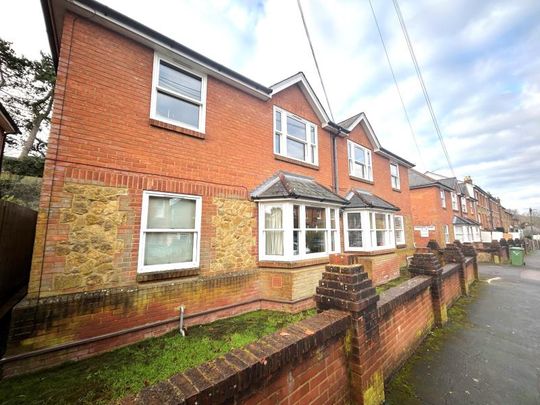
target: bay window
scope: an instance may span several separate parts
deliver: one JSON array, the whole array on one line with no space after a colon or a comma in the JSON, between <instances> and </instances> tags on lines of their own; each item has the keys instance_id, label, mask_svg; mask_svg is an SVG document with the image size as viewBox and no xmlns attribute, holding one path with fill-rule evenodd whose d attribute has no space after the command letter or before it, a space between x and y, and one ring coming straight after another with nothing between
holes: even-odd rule
<instances>
[{"instance_id":1,"label":"bay window","mask_svg":"<svg viewBox=\"0 0 540 405\"><path fill-rule=\"evenodd\" d=\"M390 165L391 185L393 189L398 190L400 189L400 184L399 167L397 164L391 163Z\"/></svg>"},{"instance_id":2,"label":"bay window","mask_svg":"<svg viewBox=\"0 0 540 405\"><path fill-rule=\"evenodd\" d=\"M138 271L141 273L146 272L191 268L199 266L199 255L201 216L201 197L166 193L145 191L143 195L139 259Z\"/></svg>"},{"instance_id":3,"label":"bay window","mask_svg":"<svg viewBox=\"0 0 540 405\"><path fill-rule=\"evenodd\" d=\"M364 251L379 250L391 248L395 248L396 241L394 223L394 215L382 212L360 211L346 211L344 220L345 249L351 251Z\"/></svg>"},{"instance_id":4,"label":"bay window","mask_svg":"<svg viewBox=\"0 0 540 405\"><path fill-rule=\"evenodd\" d=\"M156 55L154 66L152 95L151 108L151 117L155 119L201 132L205 130L206 75L197 74L185 68L165 60Z\"/></svg>"},{"instance_id":5,"label":"bay window","mask_svg":"<svg viewBox=\"0 0 540 405\"><path fill-rule=\"evenodd\" d=\"M349 175L357 177L366 180L371 181L373 180L372 161L371 152L370 150L353 142L349 140L347 141L348 149Z\"/></svg>"},{"instance_id":6,"label":"bay window","mask_svg":"<svg viewBox=\"0 0 540 405\"><path fill-rule=\"evenodd\" d=\"M400 216L396 215L395 217L394 215L394 223L395 241L396 245L405 244L404 226L403 217L404 216Z\"/></svg>"},{"instance_id":7,"label":"bay window","mask_svg":"<svg viewBox=\"0 0 540 405\"><path fill-rule=\"evenodd\" d=\"M274 153L283 156L315 165L318 165L317 129L316 125L286 111L274 106Z\"/></svg>"},{"instance_id":8,"label":"bay window","mask_svg":"<svg viewBox=\"0 0 540 405\"><path fill-rule=\"evenodd\" d=\"M259 256L261 260L288 261L324 257L340 251L339 228L339 209L315 204L283 201L285 202L271 202L259 203L259 222L260 226L259 235Z\"/></svg>"},{"instance_id":9,"label":"bay window","mask_svg":"<svg viewBox=\"0 0 540 405\"><path fill-rule=\"evenodd\" d=\"M461 226L454 226L454 229L455 239L461 242L464 242L464 234L463 227Z\"/></svg>"}]
</instances>

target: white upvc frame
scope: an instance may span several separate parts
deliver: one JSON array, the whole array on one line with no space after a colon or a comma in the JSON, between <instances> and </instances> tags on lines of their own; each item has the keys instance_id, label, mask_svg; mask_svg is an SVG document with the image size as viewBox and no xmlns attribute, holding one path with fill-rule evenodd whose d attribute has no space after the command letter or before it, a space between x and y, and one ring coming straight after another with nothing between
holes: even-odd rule
<instances>
[{"instance_id":1,"label":"white upvc frame","mask_svg":"<svg viewBox=\"0 0 540 405\"><path fill-rule=\"evenodd\" d=\"M448 244L450 243L450 236L449 225L444 225L444 233L445 243Z\"/></svg>"},{"instance_id":2,"label":"white upvc frame","mask_svg":"<svg viewBox=\"0 0 540 405\"><path fill-rule=\"evenodd\" d=\"M390 162L390 171L391 185L393 189L400 190L400 176L399 167L398 163ZM395 177L392 173L392 168L395 167L396 173ZM396 183L394 186L394 178Z\"/></svg>"},{"instance_id":3,"label":"white upvc frame","mask_svg":"<svg viewBox=\"0 0 540 405\"><path fill-rule=\"evenodd\" d=\"M344 245L345 251L373 251L391 249L396 248L394 222L394 215L384 211L363 210L361 209L350 209L345 211L343 216L344 236ZM352 213L360 213L361 217L362 247L351 247L349 241L348 215ZM375 214L381 214L385 215L385 245L381 246L376 245L376 224Z\"/></svg>"},{"instance_id":4,"label":"white upvc frame","mask_svg":"<svg viewBox=\"0 0 540 405\"><path fill-rule=\"evenodd\" d=\"M259 242L259 260L264 261L277 261L286 262L317 258L323 258L327 257L332 253L338 253L341 251L339 211L339 206L308 201L306 200L268 200L263 202L258 202ZM265 232L265 207L269 206L282 208L283 218L283 251L284 255L267 255L265 249L266 245ZM325 232L325 252L306 253L306 230L315 230L310 228L306 229L305 207L325 208L325 228L317 229ZM298 247L299 253L294 255L293 236L293 230L299 229ZM295 205L299 205L299 228L294 228L293 209ZM335 250L331 250L331 231L336 231ZM335 222L335 228L331 228L330 213L334 208Z\"/></svg>"},{"instance_id":5,"label":"white upvc frame","mask_svg":"<svg viewBox=\"0 0 540 405\"><path fill-rule=\"evenodd\" d=\"M205 133L206 115L207 76L206 74L196 71L170 59L164 57L156 52L154 55L154 59L152 79L152 89L151 98L150 117L153 119L202 133ZM187 74L201 79L201 100L197 100L190 97L159 86L159 74L161 61L162 61ZM157 96L158 90L170 96L199 106L199 125L196 127L183 122L171 119L158 115L156 111L157 107Z\"/></svg>"},{"instance_id":6,"label":"white upvc frame","mask_svg":"<svg viewBox=\"0 0 540 405\"><path fill-rule=\"evenodd\" d=\"M458 202L457 194L455 192L451 192L451 196L452 208L454 211L459 211Z\"/></svg>"},{"instance_id":7,"label":"white upvc frame","mask_svg":"<svg viewBox=\"0 0 540 405\"><path fill-rule=\"evenodd\" d=\"M372 154L371 150L354 142L350 140L347 140L348 166L350 175L356 177L369 181L373 181L373 175ZM360 149L364 154L365 164L367 176L363 176L361 171L356 169L357 164L354 160L354 149Z\"/></svg>"},{"instance_id":8,"label":"white upvc frame","mask_svg":"<svg viewBox=\"0 0 540 405\"><path fill-rule=\"evenodd\" d=\"M195 268L199 267L200 259L201 220L202 218L202 197L198 196L152 191L143 191L141 214L141 223L139 244L138 265L137 273L142 273L171 270L177 270L189 268ZM146 237L146 233L154 233L162 232L166 233L189 232L194 233L193 244L193 260L190 262L174 263L150 265L145 265L144 260ZM179 198L183 199L194 200L196 204L195 209L195 228L191 229L171 229L147 228L148 218L149 198L153 196L171 198Z\"/></svg>"},{"instance_id":9,"label":"white upvc frame","mask_svg":"<svg viewBox=\"0 0 540 405\"><path fill-rule=\"evenodd\" d=\"M315 124L295 114L276 106L273 106L273 150L275 154L305 163L311 164L317 166L319 165L318 150L318 126ZM303 140L287 133L287 120L288 116L305 124L306 130L306 140ZM289 155L287 149L287 139L289 138L296 142L303 143L305 146L304 160ZM281 114L281 131L276 126L276 116L278 112ZM276 147L276 137L279 133L279 151ZM314 132L314 143L312 139L312 128Z\"/></svg>"},{"instance_id":10,"label":"white upvc frame","mask_svg":"<svg viewBox=\"0 0 540 405\"><path fill-rule=\"evenodd\" d=\"M463 213L467 213L467 202L466 197L461 197L461 203L462 211Z\"/></svg>"},{"instance_id":11,"label":"white upvc frame","mask_svg":"<svg viewBox=\"0 0 540 405\"><path fill-rule=\"evenodd\" d=\"M463 226L461 225L454 225L454 235L455 239L461 242L465 242L464 238L465 236L465 231Z\"/></svg>"},{"instance_id":12,"label":"white upvc frame","mask_svg":"<svg viewBox=\"0 0 540 405\"><path fill-rule=\"evenodd\" d=\"M442 208L445 208L446 210L446 194L444 189L440 189L439 191L439 195Z\"/></svg>"},{"instance_id":13,"label":"white upvc frame","mask_svg":"<svg viewBox=\"0 0 540 405\"><path fill-rule=\"evenodd\" d=\"M394 222L394 230L395 244L398 245L402 245L406 243L405 228L404 221L404 217L401 215L394 215L393 224ZM398 239L395 234L399 231L401 231L402 235L402 239ZM400 228L397 228L395 223L396 219L400 222Z\"/></svg>"}]
</instances>

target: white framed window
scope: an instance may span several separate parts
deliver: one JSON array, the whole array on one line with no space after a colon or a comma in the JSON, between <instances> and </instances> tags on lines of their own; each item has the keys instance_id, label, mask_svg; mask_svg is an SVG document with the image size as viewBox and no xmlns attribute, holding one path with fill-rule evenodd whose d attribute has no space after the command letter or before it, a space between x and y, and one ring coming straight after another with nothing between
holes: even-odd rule
<instances>
[{"instance_id":1,"label":"white framed window","mask_svg":"<svg viewBox=\"0 0 540 405\"><path fill-rule=\"evenodd\" d=\"M345 249L349 251L368 251L395 248L394 219L394 215L381 212L363 211L345 211L344 221Z\"/></svg>"},{"instance_id":2,"label":"white framed window","mask_svg":"<svg viewBox=\"0 0 540 405\"><path fill-rule=\"evenodd\" d=\"M205 129L205 120L207 76L193 71L155 54L154 61L151 106L151 118L204 133Z\"/></svg>"},{"instance_id":3,"label":"white framed window","mask_svg":"<svg viewBox=\"0 0 540 405\"><path fill-rule=\"evenodd\" d=\"M444 235L445 243L448 244L450 243L450 238L449 225L444 225Z\"/></svg>"},{"instance_id":4,"label":"white framed window","mask_svg":"<svg viewBox=\"0 0 540 405\"><path fill-rule=\"evenodd\" d=\"M274 153L283 156L315 165L318 165L318 137L316 125L304 119L282 109L274 106Z\"/></svg>"},{"instance_id":5,"label":"white framed window","mask_svg":"<svg viewBox=\"0 0 540 405\"><path fill-rule=\"evenodd\" d=\"M461 242L465 242L464 237L464 231L462 226L454 226L454 229L455 239Z\"/></svg>"},{"instance_id":6,"label":"white framed window","mask_svg":"<svg viewBox=\"0 0 540 405\"><path fill-rule=\"evenodd\" d=\"M461 197L461 204L463 213L467 213L467 202L465 197Z\"/></svg>"},{"instance_id":7,"label":"white framed window","mask_svg":"<svg viewBox=\"0 0 540 405\"><path fill-rule=\"evenodd\" d=\"M452 209L456 211L460 210L459 209L458 205L458 201L457 194L455 192L451 192L451 197Z\"/></svg>"},{"instance_id":8,"label":"white framed window","mask_svg":"<svg viewBox=\"0 0 540 405\"><path fill-rule=\"evenodd\" d=\"M356 177L369 181L373 181L372 159L371 151L368 149L353 142L349 140L347 142L348 150L349 174Z\"/></svg>"},{"instance_id":9,"label":"white framed window","mask_svg":"<svg viewBox=\"0 0 540 405\"><path fill-rule=\"evenodd\" d=\"M446 202L445 191L442 189L440 189L440 196L441 204L442 208L446 208Z\"/></svg>"},{"instance_id":10,"label":"white framed window","mask_svg":"<svg viewBox=\"0 0 540 405\"><path fill-rule=\"evenodd\" d=\"M138 269L139 273L199 267L199 255L201 220L202 198L198 196L176 194L148 191L144 191L143 194Z\"/></svg>"},{"instance_id":11,"label":"white framed window","mask_svg":"<svg viewBox=\"0 0 540 405\"><path fill-rule=\"evenodd\" d=\"M400 184L399 167L398 165L394 163L390 163L390 167L391 183L392 188L398 190L400 189Z\"/></svg>"},{"instance_id":12,"label":"white framed window","mask_svg":"<svg viewBox=\"0 0 540 405\"><path fill-rule=\"evenodd\" d=\"M306 203L283 201L281 202L269 202L259 203L259 256L261 260L288 261L324 257L340 251L339 212L338 208L306 202Z\"/></svg>"},{"instance_id":13,"label":"white framed window","mask_svg":"<svg viewBox=\"0 0 540 405\"><path fill-rule=\"evenodd\" d=\"M395 241L396 245L402 245L406 243L405 239L404 228L404 223L403 216L394 215L394 225Z\"/></svg>"}]
</instances>

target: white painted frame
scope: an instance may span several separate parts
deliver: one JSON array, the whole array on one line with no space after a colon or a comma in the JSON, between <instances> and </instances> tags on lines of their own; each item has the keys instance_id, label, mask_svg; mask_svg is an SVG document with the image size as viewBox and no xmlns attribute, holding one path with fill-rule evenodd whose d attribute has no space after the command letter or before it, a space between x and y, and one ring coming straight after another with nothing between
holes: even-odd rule
<instances>
[{"instance_id":1,"label":"white painted frame","mask_svg":"<svg viewBox=\"0 0 540 405\"><path fill-rule=\"evenodd\" d=\"M444 189L439 189L439 196L441 204L441 207L445 209L447 208L446 199L446 193Z\"/></svg>"},{"instance_id":2,"label":"white painted frame","mask_svg":"<svg viewBox=\"0 0 540 405\"><path fill-rule=\"evenodd\" d=\"M357 210L351 209L344 212L343 220L344 234L344 245L345 251L372 251L392 249L396 249L394 222L394 215L384 211L362 210L361 209ZM361 213L362 235L362 247L350 247L349 242L348 213ZM376 246L376 228L371 228L371 217L375 226L375 214L381 214L385 215L385 245L381 246Z\"/></svg>"},{"instance_id":3,"label":"white painted frame","mask_svg":"<svg viewBox=\"0 0 540 405\"><path fill-rule=\"evenodd\" d=\"M394 215L393 224L394 222L394 232L395 244L398 245L402 245L406 243L405 229L404 218L402 215ZM401 231L402 233L403 238L402 240L398 240L395 235L397 231ZM398 219L401 224L401 228L400 229L396 228L395 223L396 218L397 219Z\"/></svg>"},{"instance_id":4,"label":"white painted frame","mask_svg":"<svg viewBox=\"0 0 540 405\"><path fill-rule=\"evenodd\" d=\"M393 189L400 190L400 175L399 166L398 164L394 162L390 162L390 172L391 186ZM392 167L395 167L396 169L396 175L395 177L392 173ZM395 188L393 182L394 176L396 179L397 186Z\"/></svg>"},{"instance_id":5,"label":"white painted frame","mask_svg":"<svg viewBox=\"0 0 540 405\"><path fill-rule=\"evenodd\" d=\"M154 52L154 59L152 79L152 87L151 100L150 117L153 119L202 133L205 133L206 115L207 78L207 75L196 71ZM201 79L201 100L197 100L182 94L170 90L159 87L159 69L161 60L162 61L189 75L197 77ZM199 125L195 127L186 123L160 116L156 112L157 95L158 90L172 97L194 104L199 105Z\"/></svg>"},{"instance_id":6,"label":"white painted frame","mask_svg":"<svg viewBox=\"0 0 540 405\"><path fill-rule=\"evenodd\" d=\"M152 191L143 191L143 195L141 213L141 223L139 244L138 265L137 273L143 273L161 271L186 269L187 268L195 268L199 267L200 261L200 247L201 231L202 209L202 196L197 196L162 192ZM145 245L147 232L161 232L165 233L186 232L192 232L195 234L193 240L193 261L189 262L161 264L155 265L144 265L144 259ZM165 229L147 228L149 199L151 196L174 198L179 198L193 200L196 202L195 213L195 229Z\"/></svg>"},{"instance_id":7,"label":"white painted frame","mask_svg":"<svg viewBox=\"0 0 540 405\"><path fill-rule=\"evenodd\" d=\"M278 155L301 162L311 164L317 166L319 165L318 152L318 126L315 124L295 114L274 105L273 108L273 152ZM287 117L291 117L302 122L306 125L306 141L288 134L287 129ZM287 146L287 138L291 138L293 141L304 143L306 146L305 160L299 159L288 155ZM281 117L281 129L279 132L276 127L276 113L280 111ZM279 154L276 150L275 137L278 132L280 135L280 143ZM310 128L314 128L315 134L315 143L311 143L311 132ZM315 155L312 154L312 146L315 146Z\"/></svg>"},{"instance_id":8,"label":"white painted frame","mask_svg":"<svg viewBox=\"0 0 540 405\"><path fill-rule=\"evenodd\" d=\"M369 149L350 140L347 140L347 146L349 173L352 176L360 178L369 181L373 181L373 172L372 155L372 151ZM354 152L354 148L361 149L364 153L366 163L367 173L367 177L364 177L360 172L356 170L354 159Z\"/></svg>"},{"instance_id":9,"label":"white painted frame","mask_svg":"<svg viewBox=\"0 0 540 405\"><path fill-rule=\"evenodd\" d=\"M451 196L452 208L454 211L459 211L458 200L457 195L455 192L451 192Z\"/></svg>"},{"instance_id":10,"label":"white painted frame","mask_svg":"<svg viewBox=\"0 0 540 405\"><path fill-rule=\"evenodd\" d=\"M276 261L287 262L318 258L326 258L332 253L337 253L341 252L340 228L339 215L339 205L324 204L303 200L270 200L258 203L258 216L259 228L258 232L259 260L264 261ZM265 251L265 212L264 208L269 206L276 207L281 207L283 211L283 225L284 233L283 238L284 248L284 252L283 256L277 255L267 255ZM316 253L306 253L306 243L305 238L306 230L313 230L311 229L306 229L305 214L305 206L323 208L327 211L325 213L326 223L324 229L318 229L325 231L325 251ZM293 216L293 205L299 205L299 248L299 254L295 256L293 246L293 227L294 223ZM336 250L331 251L330 234L331 230L336 230ZM331 229L330 214L331 208L335 209L334 211L336 227Z\"/></svg>"}]
</instances>

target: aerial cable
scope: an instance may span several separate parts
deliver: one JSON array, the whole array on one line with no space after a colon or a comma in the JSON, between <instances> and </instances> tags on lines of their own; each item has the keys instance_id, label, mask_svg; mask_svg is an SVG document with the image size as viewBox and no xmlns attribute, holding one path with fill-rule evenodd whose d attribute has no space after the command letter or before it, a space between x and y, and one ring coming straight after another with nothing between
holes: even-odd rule
<instances>
[{"instance_id":1,"label":"aerial cable","mask_svg":"<svg viewBox=\"0 0 540 405\"><path fill-rule=\"evenodd\" d=\"M317 60L314 49L305 19L303 11L300 0L297 0L297 2L304 27L308 41L312 54L316 68L322 88L326 101L330 115L333 122L334 120L334 116L330 104L327 92L326 91L322 77Z\"/></svg>"},{"instance_id":2,"label":"aerial cable","mask_svg":"<svg viewBox=\"0 0 540 405\"><path fill-rule=\"evenodd\" d=\"M444 139L436 118L429 95L422 76L421 71L414 52L403 17L397 0L392 0L400 23L401 28L405 38L417 75L419 81L423 92L424 97L436 131L449 167L454 177L456 176L445 144Z\"/></svg>"},{"instance_id":3,"label":"aerial cable","mask_svg":"<svg viewBox=\"0 0 540 405\"><path fill-rule=\"evenodd\" d=\"M375 12L372 4L372 0L369 0L369 2L372 13L378 32L386 57L387 61L401 104L413 139L420 159L423 166L427 169L427 167L424 160L418 144L415 132L412 125L400 90L395 74L382 34Z\"/></svg>"}]
</instances>

